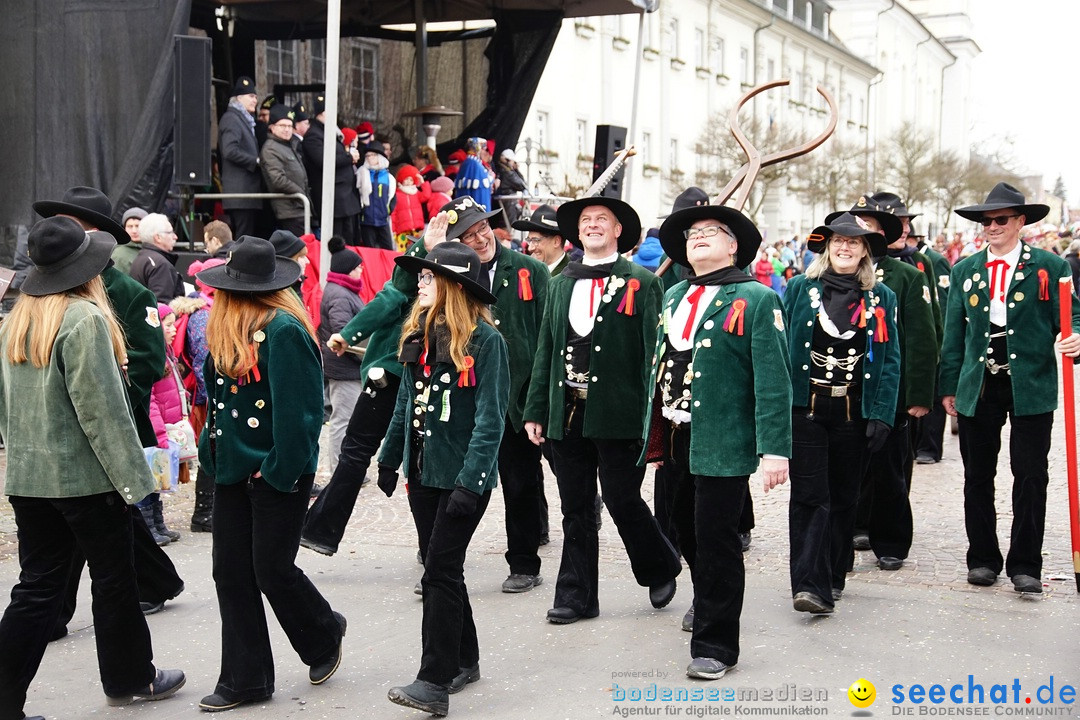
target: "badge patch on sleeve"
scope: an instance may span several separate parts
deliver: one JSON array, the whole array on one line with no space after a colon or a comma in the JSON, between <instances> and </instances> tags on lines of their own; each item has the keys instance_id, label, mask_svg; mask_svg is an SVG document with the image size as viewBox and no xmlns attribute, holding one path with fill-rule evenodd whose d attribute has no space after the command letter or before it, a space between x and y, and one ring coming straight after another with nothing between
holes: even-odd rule
<instances>
[{"instance_id":1,"label":"badge patch on sleeve","mask_svg":"<svg viewBox=\"0 0 1080 720\"><path fill-rule=\"evenodd\" d=\"M781 309L773 309L774 319L774 325L778 331L784 331L783 313Z\"/></svg>"},{"instance_id":2,"label":"badge patch on sleeve","mask_svg":"<svg viewBox=\"0 0 1080 720\"><path fill-rule=\"evenodd\" d=\"M157 328L161 325L159 314L156 307L146 307L146 315L145 322L152 327Z\"/></svg>"},{"instance_id":3,"label":"badge patch on sleeve","mask_svg":"<svg viewBox=\"0 0 1080 720\"><path fill-rule=\"evenodd\" d=\"M923 299L927 304L931 304L931 298L929 286L924 285L922 289L923 291Z\"/></svg>"}]
</instances>

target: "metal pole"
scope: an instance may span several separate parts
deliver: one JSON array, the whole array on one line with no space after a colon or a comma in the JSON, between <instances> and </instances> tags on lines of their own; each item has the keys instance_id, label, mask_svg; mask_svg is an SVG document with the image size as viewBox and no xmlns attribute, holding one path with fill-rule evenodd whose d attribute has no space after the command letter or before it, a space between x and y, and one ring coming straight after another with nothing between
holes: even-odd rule
<instances>
[{"instance_id":1,"label":"metal pole","mask_svg":"<svg viewBox=\"0 0 1080 720\"><path fill-rule=\"evenodd\" d=\"M427 106L427 34L423 0L414 0L415 40L416 98L418 109ZM425 133L422 122L419 122L417 132L417 138L420 145L427 144L431 147L436 147L433 139L429 141Z\"/></svg>"},{"instance_id":2,"label":"metal pole","mask_svg":"<svg viewBox=\"0 0 1080 720\"><path fill-rule=\"evenodd\" d=\"M329 239L326 234L333 235L334 201L334 192L336 165L336 146L338 142L337 110L338 100L340 37L340 20L341 0L329 0L327 4L327 25L326 40L327 44L324 123L325 131L323 154L321 210L320 275L320 286L325 287L330 264Z\"/></svg>"},{"instance_id":3,"label":"metal pole","mask_svg":"<svg viewBox=\"0 0 1080 720\"><path fill-rule=\"evenodd\" d=\"M643 57L645 26L645 12L639 14L639 25L632 100L631 115L627 146L633 146L636 139L636 131L641 72ZM623 197L626 202L632 203L631 188L635 173L632 171L625 174L624 185L625 187ZM649 158L645 158L645 162L649 162Z\"/></svg>"}]
</instances>

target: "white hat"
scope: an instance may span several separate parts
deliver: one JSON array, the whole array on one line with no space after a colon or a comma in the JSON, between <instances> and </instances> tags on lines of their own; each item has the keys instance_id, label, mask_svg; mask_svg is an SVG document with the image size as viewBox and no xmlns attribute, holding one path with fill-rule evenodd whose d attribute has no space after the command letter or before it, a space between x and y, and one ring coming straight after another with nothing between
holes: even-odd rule
<instances>
[{"instance_id":1,"label":"white hat","mask_svg":"<svg viewBox=\"0 0 1080 720\"><path fill-rule=\"evenodd\" d=\"M509 148L505 148L500 155L501 158L508 160L512 162L516 162L516 155L513 150Z\"/></svg>"}]
</instances>

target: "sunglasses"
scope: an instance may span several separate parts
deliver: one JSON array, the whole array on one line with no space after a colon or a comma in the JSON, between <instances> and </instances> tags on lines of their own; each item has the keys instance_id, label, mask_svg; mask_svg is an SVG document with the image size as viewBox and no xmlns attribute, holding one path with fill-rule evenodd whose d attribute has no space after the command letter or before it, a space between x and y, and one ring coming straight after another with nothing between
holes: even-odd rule
<instances>
[{"instance_id":1,"label":"sunglasses","mask_svg":"<svg viewBox=\"0 0 1080 720\"><path fill-rule=\"evenodd\" d=\"M993 224L1000 226L1005 226L1012 218L1020 217L1020 214L1011 214L1013 215L1008 215L992 217L982 217L979 221L983 227L989 227Z\"/></svg>"}]
</instances>

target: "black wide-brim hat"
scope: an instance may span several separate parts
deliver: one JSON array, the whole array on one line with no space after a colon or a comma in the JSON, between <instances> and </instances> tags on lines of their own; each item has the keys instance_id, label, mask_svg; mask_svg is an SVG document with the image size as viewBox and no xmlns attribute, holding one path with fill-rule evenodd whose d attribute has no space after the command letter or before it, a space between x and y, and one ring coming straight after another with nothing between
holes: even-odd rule
<instances>
[{"instance_id":1,"label":"black wide-brim hat","mask_svg":"<svg viewBox=\"0 0 1080 720\"><path fill-rule=\"evenodd\" d=\"M423 258L404 255L395 258L394 263L408 272L418 273L425 268L435 273L460 284L464 290L478 300L489 305L496 303L496 297L479 283L480 273L484 272L483 265L477 253L463 243L450 241L438 244Z\"/></svg>"},{"instance_id":2,"label":"black wide-brim hat","mask_svg":"<svg viewBox=\"0 0 1080 720\"><path fill-rule=\"evenodd\" d=\"M274 247L268 240L251 236L241 236L234 244L225 263L196 273L196 278L209 287L239 293L268 293L290 287L299 279L301 272L300 265L291 259L276 256Z\"/></svg>"},{"instance_id":3,"label":"black wide-brim hat","mask_svg":"<svg viewBox=\"0 0 1080 720\"><path fill-rule=\"evenodd\" d=\"M982 204L963 207L955 210L955 213L968 220L977 221L981 220L985 211L1004 209L1014 209L1025 216L1025 224L1030 224L1042 220L1049 212L1049 206L1042 204L1026 204L1024 195L1015 187L1005 182L999 182L990 192Z\"/></svg>"},{"instance_id":4,"label":"black wide-brim hat","mask_svg":"<svg viewBox=\"0 0 1080 720\"><path fill-rule=\"evenodd\" d=\"M611 210L622 227L622 231L617 240L617 249L620 254L632 250L638 243L641 233L641 223L638 214L628 203L616 198L598 196L575 199L560 206L556 214L561 236L579 248L583 247L580 241L578 230L578 220L584 208L592 206L602 206Z\"/></svg>"},{"instance_id":5,"label":"black wide-brim hat","mask_svg":"<svg viewBox=\"0 0 1080 720\"><path fill-rule=\"evenodd\" d=\"M21 293L31 296L42 296L60 293L82 285L97 276L107 267L116 244L110 234L96 231L86 232L76 221L66 217L51 217L39 221L33 225L29 232L27 243L28 254L33 263L20 288Z\"/></svg>"},{"instance_id":6,"label":"black wide-brim hat","mask_svg":"<svg viewBox=\"0 0 1080 720\"><path fill-rule=\"evenodd\" d=\"M512 223L512 227L517 230L538 232L547 235L560 235L560 230L557 219L557 210L546 203L536 208L528 219L517 220Z\"/></svg>"},{"instance_id":7,"label":"black wide-brim hat","mask_svg":"<svg viewBox=\"0 0 1080 720\"><path fill-rule=\"evenodd\" d=\"M735 265L742 270L754 260L762 240L761 234L752 221L737 209L721 205L702 205L689 207L673 212L661 225L659 231L659 241L665 252L672 261L684 267L691 267L687 258L687 240L684 233L696 221L706 219L714 219L726 225L735 236L737 244Z\"/></svg>"},{"instance_id":8,"label":"black wide-brim hat","mask_svg":"<svg viewBox=\"0 0 1080 720\"><path fill-rule=\"evenodd\" d=\"M877 258L883 256L887 253L888 242L883 234L867 229L858 223L857 219L850 213L831 213L826 220L826 224L816 227L807 241L807 248L813 252L820 253L825 251L829 239L835 234L851 237L862 237L868 245L871 258Z\"/></svg>"},{"instance_id":9,"label":"black wide-brim hat","mask_svg":"<svg viewBox=\"0 0 1080 720\"><path fill-rule=\"evenodd\" d=\"M46 219L58 215L68 215L78 218L111 235L118 244L125 244L130 241L130 237L121 224L112 218L112 204L104 193L97 189L85 186L76 186L67 190L61 201L40 201L33 203L33 210Z\"/></svg>"},{"instance_id":10,"label":"black wide-brim hat","mask_svg":"<svg viewBox=\"0 0 1080 720\"><path fill-rule=\"evenodd\" d=\"M476 223L502 213L502 208L491 211L471 197L466 195L452 200L441 207L439 213L446 212L448 220L446 235L447 240L456 240Z\"/></svg>"},{"instance_id":11,"label":"black wide-brim hat","mask_svg":"<svg viewBox=\"0 0 1080 720\"><path fill-rule=\"evenodd\" d=\"M890 244L898 240L903 235L903 227L902 222L898 216L874 203L869 195L862 195L852 208L847 212L856 216L865 216L874 218L880 223L886 243ZM825 221L826 225L833 222L845 212L837 211L826 216Z\"/></svg>"},{"instance_id":12,"label":"black wide-brim hat","mask_svg":"<svg viewBox=\"0 0 1080 720\"><path fill-rule=\"evenodd\" d=\"M906 218L910 219L920 216L920 213L912 213L908 208L899 195L890 192L882 191L869 196L868 200L874 204L878 210L883 210L891 213L900 218Z\"/></svg>"}]
</instances>

